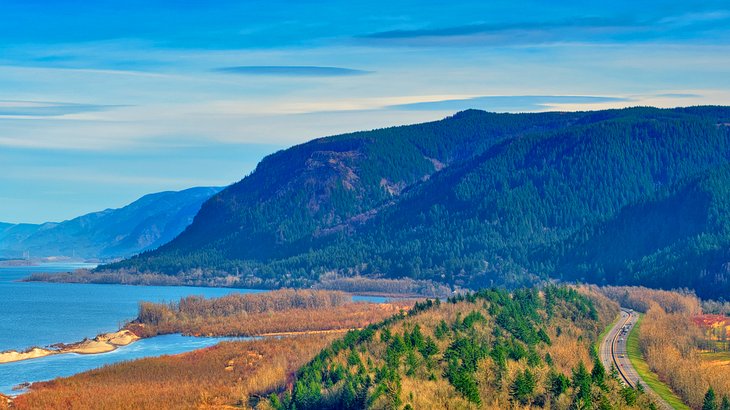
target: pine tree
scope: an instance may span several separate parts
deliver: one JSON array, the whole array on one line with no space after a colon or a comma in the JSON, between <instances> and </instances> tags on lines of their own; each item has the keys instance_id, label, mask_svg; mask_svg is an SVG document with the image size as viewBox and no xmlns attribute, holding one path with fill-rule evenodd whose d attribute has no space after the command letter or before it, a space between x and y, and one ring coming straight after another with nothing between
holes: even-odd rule
<instances>
[{"instance_id":1,"label":"pine tree","mask_svg":"<svg viewBox=\"0 0 730 410\"><path fill-rule=\"evenodd\" d=\"M548 378L548 388L552 396L556 398L562 394L567 390L570 385L569 379L564 375L555 371L554 369L551 369Z\"/></svg>"},{"instance_id":2,"label":"pine tree","mask_svg":"<svg viewBox=\"0 0 730 410\"><path fill-rule=\"evenodd\" d=\"M536 382L535 377L529 369L525 369L524 371L518 374L512 386L511 391L512 397L518 400L521 404L525 405L530 402L535 388Z\"/></svg>"},{"instance_id":3,"label":"pine tree","mask_svg":"<svg viewBox=\"0 0 730 410\"><path fill-rule=\"evenodd\" d=\"M703 405L701 410L718 410L717 400L716 395L714 389L710 386L704 397Z\"/></svg>"},{"instance_id":4,"label":"pine tree","mask_svg":"<svg viewBox=\"0 0 730 410\"><path fill-rule=\"evenodd\" d=\"M723 396L723 398L720 406L720 410L730 410L730 400L727 396Z\"/></svg>"},{"instance_id":5,"label":"pine tree","mask_svg":"<svg viewBox=\"0 0 730 410\"><path fill-rule=\"evenodd\" d=\"M591 385L591 377L582 361L578 364L578 368L573 370L573 378L572 382L574 387L577 391L573 402L580 408L592 408Z\"/></svg>"},{"instance_id":6,"label":"pine tree","mask_svg":"<svg viewBox=\"0 0 730 410\"><path fill-rule=\"evenodd\" d=\"M605 368L598 357L597 355L594 361L594 365L591 374L591 376L593 383L602 388L606 387L605 386L604 381L605 381L606 373Z\"/></svg>"}]
</instances>

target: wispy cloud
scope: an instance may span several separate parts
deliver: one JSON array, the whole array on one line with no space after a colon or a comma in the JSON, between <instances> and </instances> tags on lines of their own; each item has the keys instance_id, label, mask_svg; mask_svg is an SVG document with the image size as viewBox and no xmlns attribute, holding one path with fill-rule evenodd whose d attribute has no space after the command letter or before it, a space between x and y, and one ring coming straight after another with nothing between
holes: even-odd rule
<instances>
[{"instance_id":1,"label":"wispy cloud","mask_svg":"<svg viewBox=\"0 0 730 410\"><path fill-rule=\"evenodd\" d=\"M429 27L380 31L355 37L361 41L382 45L430 46L542 44L572 42L609 42L613 41L640 42L668 39L683 39L694 38L717 29L725 30L730 17L730 13L724 9L701 13L689 13L669 16L640 18L631 16L617 17L581 17L557 20L514 21L503 23L483 23L438 27Z\"/></svg>"},{"instance_id":2,"label":"wispy cloud","mask_svg":"<svg viewBox=\"0 0 730 410\"><path fill-rule=\"evenodd\" d=\"M285 76L302 77L330 77L353 76L370 74L370 71L338 67L316 66L235 66L231 67L224 67L216 69L216 71L225 73L247 75Z\"/></svg>"},{"instance_id":3,"label":"wispy cloud","mask_svg":"<svg viewBox=\"0 0 730 410\"><path fill-rule=\"evenodd\" d=\"M684 25L689 25L698 23L711 22L730 18L730 10L712 10L714 11L698 12L692 12L660 18L659 23L663 24Z\"/></svg>"},{"instance_id":4,"label":"wispy cloud","mask_svg":"<svg viewBox=\"0 0 730 410\"><path fill-rule=\"evenodd\" d=\"M654 97L665 98L675 98L679 99L694 98L702 98L703 96L699 94L693 93L661 93L659 94L655 94Z\"/></svg>"},{"instance_id":5,"label":"wispy cloud","mask_svg":"<svg viewBox=\"0 0 730 410\"><path fill-rule=\"evenodd\" d=\"M519 31L546 31L560 28L577 27L589 27L593 28L608 27L617 27L633 25L624 20L612 20L592 18L582 18L573 20L559 21L530 21L503 23L470 24L465 25L435 28L428 28L404 30L392 30L372 33L361 37L365 38L386 39L413 38L422 37L443 37L464 36L478 34L495 33Z\"/></svg>"},{"instance_id":6,"label":"wispy cloud","mask_svg":"<svg viewBox=\"0 0 730 410\"><path fill-rule=\"evenodd\" d=\"M177 186L181 187L198 186L217 186L230 184L233 181L217 178L181 178L177 176L165 177L145 175L127 175L120 173L90 172L82 170L70 170L66 167L54 167L38 165L32 168L27 168L14 179L19 180L41 180L62 182L69 183L102 183L110 185L125 185L162 186Z\"/></svg>"},{"instance_id":7,"label":"wispy cloud","mask_svg":"<svg viewBox=\"0 0 730 410\"><path fill-rule=\"evenodd\" d=\"M591 96L536 95L515 95L513 96L484 96L461 99L450 99L402 104L389 106L388 108L404 110L422 110L455 111L473 108L495 111L537 111L565 104L598 104L624 102L630 102L629 98L621 97Z\"/></svg>"},{"instance_id":8,"label":"wispy cloud","mask_svg":"<svg viewBox=\"0 0 730 410\"><path fill-rule=\"evenodd\" d=\"M61 102L24 101L10 100L0 100L0 117L52 117L84 113L105 111L123 106L88 104L84 104Z\"/></svg>"}]
</instances>

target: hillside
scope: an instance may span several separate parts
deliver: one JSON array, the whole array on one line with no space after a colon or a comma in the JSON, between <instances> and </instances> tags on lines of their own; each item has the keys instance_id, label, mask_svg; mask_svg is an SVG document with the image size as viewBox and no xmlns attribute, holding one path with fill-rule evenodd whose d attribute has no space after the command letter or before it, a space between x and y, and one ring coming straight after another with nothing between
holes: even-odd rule
<instances>
[{"instance_id":1,"label":"hillside","mask_svg":"<svg viewBox=\"0 0 730 410\"><path fill-rule=\"evenodd\" d=\"M96 258L127 257L145 250L155 248L173 239L189 225L203 202L222 189L220 188L199 187L176 192L164 192L147 195L122 208L106 210L85 215L59 223L0 225L0 257L19 257L28 251L32 257L64 256L74 256L84 258Z\"/></svg>"},{"instance_id":2,"label":"hillside","mask_svg":"<svg viewBox=\"0 0 730 410\"><path fill-rule=\"evenodd\" d=\"M730 157L730 107L697 107L675 109L638 108L578 113L504 114L467 111L438 122L324 138L285 150L264 159L253 173L206 203L191 226L167 246L101 270L122 270L174 274L184 278L200 269L212 277L229 276L242 285L271 286L310 284L326 272L435 280L475 288L500 284L519 285L550 277L578 279L599 283L693 286L704 296L716 297L730 291L723 241L728 232L718 227L730 212L727 201L715 201L711 206L682 189L705 173L718 172L715 184L704 184L709 196L720 198L728 183L721 171ZM601 232L600 225L619 225L626 212L637 214L621 233L630 239L614 238L602 257L584 260L587 250L591 237ZM655 244L637 248L630 245L653 226L677 225L678 233ZM649 256L662 259L672 269L647 271L634 262ZM696 235L703 236L703 247L687 246L675 253L665 247ZM684 208L672 209L672 203L660 199L661 192L674 193ZM674 223L675 212L694 218L695 224ZM720 221L711 226L701 221L711 219ZM660 211L669 205L671 212Z\"/></svg>"},{"instance_id":3,"label":"hillside","mask_svg":"<svg viewBox=\"0 0 730 410\"><path fill-rule=\"evenodd\" d=\"M450 409L491 408L650 408L649 398L620 384L590 351L601 330L617 315L618 309L614 303L596 295L588 296L573 289L549 287L542 294L536 290L521 290L513 293L497 290L484 290L472 295L442 303L428 301L417 305L409 313L349 334L333 343L299 371L293 389L270 399L272 407L280 409L335 409L446 408Z\"/></svg>"},{"instance_id":4,"label":"hillside","mask_svg":"<svg viewBox=\"0 0 730 410\"><path fill-rule=\"evenodd\" d=\"M696 290L701 295L721 296L725 292L730 254L730 163L700 174L659 192L652 198L627 207L610 220L582 230L575 238L568 251L560 260L558 269L566 278L582 280L588 277L598 283L642 284L650 287L671 288L680 285Z\"/></svg>"},{"instance_id":5,"label":"hillside","mask_svg":"<svg viewBox=\"0 0 730 410\"><path fill-rule=\"evenodd\" d=\"M527 117L494 114L477 111L467 111L438 122L349 134L315 140L268 156L257 167L253 173L225 190L217 197L203 206L194 223L171 244L148 256L153 259L159 256L194 252L207 260L218 251L221 258L263 260L292 254L304 248L306 242L348 221L367 221L410 187L427 179L439 170L477 155L503 139L518 137L531 132L566 127L580 118L581 114L543 114Z\"/></svg>"}]
</instances>

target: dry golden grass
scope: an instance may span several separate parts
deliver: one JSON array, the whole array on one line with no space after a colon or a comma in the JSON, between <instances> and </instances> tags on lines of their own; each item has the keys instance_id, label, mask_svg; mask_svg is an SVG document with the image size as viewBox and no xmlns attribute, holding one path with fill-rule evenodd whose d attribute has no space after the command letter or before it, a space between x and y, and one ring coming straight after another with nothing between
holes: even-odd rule
<instances>
[{"instance_id":1,"label":"dry golden grass","mask_svg":"<svg viewBox=\"0 0 730 410\"><path fill-rule=\"evenodd\" d=\"M720 371L730 372L730 351L723 352L702 352L701 357L704 365L708 366L709 368L720 367Z\"/></svg>"},{"instance_id":2,"label":"dry golden grass","mask_svg":"<svg viewBox=\"0 0 730 410\"><path fill-rule=\"evenodd\" d=\"M9 405L10 401L8 397L7 397L2 394L0 394L0 410L10 409Z\"/></svg>"},{"instance_id":3,"label":"dry golden grass","mask_svg":"<svg viewBox=\"0 0 730 410\"><path fill-rule=\"evenodd\" d=\"M280 311L250 314L244 313L230 316L174 318L161 321L154 325L131 323L126 328L143 337L149 337L161 334L178 333L200 336L253 336L273 333L317 331L336 329L347 329L360 328L374 322L382 320L397 313L402 309L407 309L408 304L392 304L350 303L345 305L333 308L313 309L295 309Z\"/></svg>"},{"instance_id":4,"label":"dry golden grass","mask_svg":"<svg viewBox=\"0 0 730 410\"><path fill-rule=\"evenodd\" d=\"M266 340L225 342L212 347L180 355L144 359L117 364L54 381L35 384L29 393L19 396L14 403L16 409L163 409L251 407L250 398L286 386L296 369L311 359L338 334L300 336Z\"/></svg>"},{"instance_id":5,"label":"dry golden grass","mask_svg":"<svg viewBox=\"0 0 730 410\"><path fill-rule=\"evenodd\" d=\"M430 381L428 380L417 380L410 378L404 378L402 381L402 387L404 392L409 392L403 395L411 405L416 409L441 409L448 410L477 409L478 407L465 399L451 387L448 383L443 380Z\"/></svg>"},{"instance_id":6,"label":"dry golden grass","mask_svg":"<svg viewBox=\"0 0 730 410\"><path fill-rule=\"evenodd\" d=\"M224 336L253 336L273 333L318 331L359 328L384 319L412 306L414 301L380 304L359 302L352 303L350 296L341 292L329 291L289 290L285 289L261 294L231 295L220 298L208 299L197 297L187 297L174 304L142 303L138 319L127 325L127 329L142 337L149 337L161 334L180 333L189 335Z\"/></svg>"}]
</instances>

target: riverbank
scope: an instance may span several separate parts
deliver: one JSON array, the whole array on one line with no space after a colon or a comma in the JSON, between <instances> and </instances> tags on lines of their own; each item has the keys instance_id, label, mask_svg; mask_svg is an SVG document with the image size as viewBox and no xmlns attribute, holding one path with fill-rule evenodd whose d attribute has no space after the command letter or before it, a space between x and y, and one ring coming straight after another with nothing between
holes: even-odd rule
<instances>
[{"instance_id":1,"label":"riverbank","mask_svg":"<svg viewBox=\"0 0 730 410\"><path fill-rule=\"evenodd\" d=\"M21 352L13 350L0 352L0 364L8 363L39 358L53 355L70 353L83 354L96 354L109 352L115 350L119 347L128 345L140 339L141 338L126 328L116 332L101 334L92 339L86 339L77 343L67 344L59 344L53 345L47 348L34 347L28 350Z\"/></svg>"},{"instance_id":2,"label":"riverbank","mask_svg":"<svg viewBox=\"0 0 730 410\"><path fill-rule=\"evenodd\" d=\"M0 393L0 410L9 409L12 404L13 403L11 398Z\"/></svg>"},{"instance_id":3,"label":"riverbank","mask_svg":"<svg viewBox=\"0 0 730 410\"><path fill-rule=\"evenodd\" d=\"M268 393L288 384L297 370L312 359L340 335L336 334L318 334L288 337L219 342L212 346L181 353L118 362L105 367L43 382L36 382L25 392L13 398L13 409L21 410L48 409L67 409L71 407L76 410L116 409L221 408L253 408L259 399L267 400ZM157 338L140 340L137 344L141 345Z\"/></svg>"}]
</instances>

